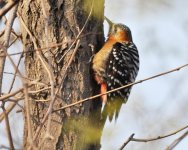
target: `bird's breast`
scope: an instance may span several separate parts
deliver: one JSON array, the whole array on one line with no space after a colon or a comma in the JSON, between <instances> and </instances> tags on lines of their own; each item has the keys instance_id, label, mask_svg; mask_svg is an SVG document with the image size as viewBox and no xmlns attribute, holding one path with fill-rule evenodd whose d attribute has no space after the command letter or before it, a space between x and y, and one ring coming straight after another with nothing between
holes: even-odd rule
<instances>
[{"instance_id":1,"label":"bird's breast","mask_svg":"<svg viewBox=\"0 0 188 150\"><path fill-rule=\"evenodd\" d=\"M113 43L111 42L106 42L102 48L103 49L99 50L98 54L97 52L93 59L93 65L92 67L93 69L96 73L105 72L106 67L106 63L109 57L110 52L111 53L114 42Z\"/></svg>"}]
</instances>

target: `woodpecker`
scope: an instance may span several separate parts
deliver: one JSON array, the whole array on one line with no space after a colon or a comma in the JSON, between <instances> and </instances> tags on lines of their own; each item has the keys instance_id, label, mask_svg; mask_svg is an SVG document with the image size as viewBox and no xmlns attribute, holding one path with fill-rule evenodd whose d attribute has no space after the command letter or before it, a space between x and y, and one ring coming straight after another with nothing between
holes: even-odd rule
<instances>
[{"instance_id":1,"label":"woodpecker","mask_svg":"<svg viewBox=\"0 0 188 150\"><path fill-rule=\"evenodd\" d=\"M100 86L100 93L102 94L114 89L130 83L134 82L138 73L139 67L139 56L138 51L136 46L133 42L132 35L130 29L126 25L118 23L118 24L114 23L106 17L105 18L109 25L108 37L102 48L97 52L93 58L92 64L92 68L94 72L94 77L96 81ZM121 108L122 104L127 102L131 89L131 87L127 87L129 88L122 89L118 91L100 96L104 106L104 108L102 112L102 116L109 117L110 122L113 118L114 115L116 121Z\"/></svg>"}]
</instances>

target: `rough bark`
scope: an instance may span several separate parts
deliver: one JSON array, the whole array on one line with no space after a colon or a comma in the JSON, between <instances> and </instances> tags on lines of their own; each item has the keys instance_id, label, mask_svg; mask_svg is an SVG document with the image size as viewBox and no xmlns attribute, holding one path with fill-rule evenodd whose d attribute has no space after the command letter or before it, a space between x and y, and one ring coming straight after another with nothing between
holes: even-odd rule
<instances>
[{"instance_id":1,"label":"rough bark","mask_svg":"<svg viewBox=\"0 0 188 150\"><path fill-rule=\"evenodd\" d=\"M54 48L49 48L41 51L44 58L53 71L55 90L62 84L62 87L52 108L56 109L67 104L69 104L81 99L86 98L95 94L96 85L92 77L89 61L92 55L92 51L89 44L93 45L95 50L99 49L104 41L103 34L103 22L104 0L94 0L92 14L80 37L80 45L74 58L68 70L63 83L61 81L66 67L75 47L75 44L61 61L61 57L65 54L83 26L88 16L92 6L92 0L40 0L32 1L24 0L19 3L20 4L18 12L23 19L26 25L35 39L38 48L49 46L53 44L63 42L62 46ZM47 123L45 123L34 145L41 149L47 149L51 150L55 149L74 150L92 149L94 150L100 148L100 138L104 122L100 120L100 110L101 104L99 100L94 100L60 111L53 113L52 118L52 123L50 129L50 134L53 138L52 139L46 138ZM38 90L50 85L50 80L47 72L37 56L32 39L22 25L22 38L24 46L24 50L26 51L25 58L26 73L28 78L39 81L46 84L42 85L36 84L32 90ZM50 102L36 102L36 100L45 100L50 99L50 89L36 94L30 94L29 97L31 100L31 112L30 112L32 119L31 121L33 134L35 134L37 128L40 124L46 112ZM27 131L28 133L27 123L25 120L24 137L24 148L27 149L29 145ZM45 17L44 10L46 14L47 18Z\"/></svg>"}]
</instances>

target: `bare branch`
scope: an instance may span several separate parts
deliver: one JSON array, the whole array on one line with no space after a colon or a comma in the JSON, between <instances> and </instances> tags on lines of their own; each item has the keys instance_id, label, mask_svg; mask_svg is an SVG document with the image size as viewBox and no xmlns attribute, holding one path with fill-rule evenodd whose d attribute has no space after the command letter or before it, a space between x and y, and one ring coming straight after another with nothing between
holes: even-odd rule
<instances>
[{"instance_id":1,"label":"bare branch","mask_svg":"<svg viewBox=\"0 0 188 150\"><path fill-rule=\"evenodd\" d=\"M49 46L47 47L38 48L30 51L18 52L12 53L8 55L12 56L19 55L23 53L23 54L27 53L40 51L48 49L60 47L60 46L65 45L69 43L75 42L73 41L77 39L72 39L72 40L64 42L58 43L49 43ZM83 38L88 35L93 34L91 35L98 34L103 34L101 33L88 33L86 34L80 35L80 37L76 40ZM6 57L6 55L2 54L0 54L0 57ZM19 37L18 35L17 40Z\"/></svg>"},{"instance_id":2,"label":"bare branch","mask_svg":"<svg viewBox=\"0 0 188 150\"><path fill-rule=\"evenodd\" d=\"M33 91L29 91L29 94L33 94L41 92L47 90L51 89L51 87L48 87L38 90Z\"/></svg>"},{"instance_id":3,"label":"bare branch","mask_svg":"<svg viewBox=\"0 0 188 150\"><path fill-rule=\"evenodd\" d=\"M15 70L16 72L16 69L18 73L21 78L23 86L25 97L26 112L27 118L26 116L27 121L28 125L27 123L28 131L28 138L29 136L28 140L31 145L33 142L32 132L31 123L30 108L28 94L28 84L24 79L22 76L21 72L19 70L12 59L9 55L6 50L3 49L5 54L6 54L11 63Z\"/></svg>"},{"instance_id":4,"label":"bare branch","mask_svg":"<svg viewBox=\"0 0 188 150\"><path fill-rule=\"evenodd\" d=\"M0 101L3 101L18 94L21 93L23 93L24 89L25 88L20 88L20 89L14 92L10 93L7 94L0 97ZM27 87L30 87L34 84L32 84Z\"/></svg>"},{"instance_id":5,"label":"bare branch","mask_svg":"<svg viewBox=\"0 0 188 150\"><path fill-rule=\"evenodd\" d=\"M186 126L175 131L166 135L156 137L152 138L144 139L132 138L131 142L132 141L139 142L146 142L153 141L165 138L169 137L178 133L188 128L188 125L186 125Z\"/></svg>"},{"instance_id":6,"label":"bare branch","mask_svg":"<svg viewBox=\"0 0 188 150\"><path fill-rule=\"evenodd\" d=\"M51 100L52 106L50 111L49 114L47 126L47 131L45 137L46 138L52 138L52 136L50 134L51 123L52 113L53 105L55 101L55 90L54 85L55 81L52 67L50 63L49 63L47 68L48 70L47 72L49 76L51 88ZM48 37L49 37L48 30L48 19L49 19L47 14L45 8L44 0L41 0L42 11L45 19L45 33L46 41L45 39L46 43L45 42L47 48L48 46L49 48Z\"/></svg>"},{"instance_id":7,"label":"bare branch","mask_svg":"<svg viewBox=\"0 0 188 150\"><path fill-rule=\"evenodd\" d=\"M15 71L12 81L10 85L9 92L10 93L12 89L16 78L17 70L19 67L21 60L23 56L23 53L21 54L16 67L17 69Z\"/></svg>"},{"instance_id":8,"label":"bare branch","mask_svg":"<svg viewBox=\"0 0 188 150\"><path fill-rule=\"evenodd\" d=\"M188 131L186 131L186 132L174 141L173 142L173 143L169 145L171 146L168 146L166 150L171 150L175 148L188 134Z\"/></svg>"},{"instance_id":9,"label":"bare branch","mask_svg":"<svg viewBox=\"0 0 188 150\"><path fill-rule=\"evenodd\" d=\"M3 45L0 45L1 46L0 49L1 49L0 53L5 54L4 50L5 51L7 51L8 45L9 47L9 43L11 32L11 31L15 17L16 17L16 12L18 8L18 5L16 5L12 11L12 14L10 16L6 25L6 27L4 35L4 41ZM0 57L0 96L2 91L2 86L3 74L4 68L6 57Z\"/></svg>"},{"instance_id":10,"label":"bare branch","mask_svg":"<svg viewBox=\"0 0 188 150\"><path fill-rule=\"evenodd\" d=\"M4 106L5 105L4 101L1 106L1 108L2 108L5 119L6 128L7 132L8 139L10 147L10 149L14 150L14 147L12 137L10 126L8 115Z\"/></svg>"},{"instance_id":11,"label":"bare branch","mask_svg":"<svg viewBox=\"0 0 188 150\"><path fill-rule=\"evenodd\" d=\"M131 141L135 134L133 134L135 133L131 134L129 138L127 139L125 143L123 143L123 144L119 149L119 150L123 150L126 145Z\"/></svg>"},{"instance_id":12,"label":"bare branch","mask_svg":"<svg viewBox=\"0 0 188 150\"><path fill-rule=\"evenodd\" d=\"M154 137L155 138L148 138L144 139L136 138L132 137L135 135L133 133L120 148L120 150L124 150L123 149L130 141L139 142L147 142L154 141L166 138L174 135L188 128L188 125L184 126L184 127L170 133L166 135ZM187 137L188 131L184 133L181 137L177 139L177 143L178 142L184 138L186 135ZM170 150L172 149L168 149L166 150Z\"/></svg>"},{"instance_id":13,"label":"bare branch","mask_svg":"<svg viewBox=\"0 0 188 150\"><path fill-rule=\"evenodd\" d=\"M7 106L6 111L7 112L9 113L13 108L14 108L16 104L15 103L11 103ZM1 113L0 116L0 121L1 123L4 118L5 117L4 113Z\"/></svg>"},{"instance_id":14,"label":"bare branch","mask_svg":"<svg viewBox=\"0 0 188 150\"><path fill-rule=\"evenodd\" d=\"M22 81L24 91L25 97L26 112L27 118L26 116L27 121L28 125L27 123L28 131L28 138L30 144L31 142L31 146L33 142L32 137L32 132L31 123L30 108L28 94L28 84L24 79L22 76L23 76L12 59L5 49L2 48L3 51L4 49L4 52L7 56L15 70L16 71L17 69L17 72L19 75Z\"/></svg>"},{"instance_id":15,"label":"bare branch","mask_svg":"<svg viewBox=\"0 0 188 150\"><path fill-rule=\"evenodd\" d=\"M12 0L8 2L4 7L0 9L0 20L3 15L4 15L13 7L20 1L18 0Z\"/></svg>"},{"instance_id":16,"label":"bare branch","mask_svg":"<svg viewBox=\"0 0 188 150\"><path fill-rule=\"evenodd\" d=\"M16 105L18 103L9 103L9 104L6 108L6 114L8 115L13 109ZM5 117L4 113L0 114L0 122L2 122Z\"/></svg>"},{"instance_id":17,"label":"bare branch","mask_svg":"<svg viewBox=\"0 0 188 150\"><path fill-rule=\"evenodd\" d=\"M141 80L125 85L118 88L112 89L114 90L107 91L107 92L102 94L98 94L94 96L89 97L82 100L76 101L76 102L62 107L53 111L54 112L62 110L76 105L87 101L90 100L94 99L103 95L110 93L126 88L134 85L137 84L144 82L148 80L150 80L164 75L177 71L182 70L180 69L184 68L188 66L188 64L185 64L185 65L178 67L169 71L165 72L149 77L142 80Z\"/></svg>"},{"instance_id":18,"label":"bare branch","mask_svg":"<svg viewBox=\"0 0 188 150\"><path fill-rule=\"evenodd\" d=\"M23 76L24 75L20 76L19 74L16 74L17 77L24 78L25 80L29 80L27 82L31 84L36 84L44 86L48 86L49 85L45 83L40 81L40 83L38 79L36 80ZM4 74L15 75L15 73L9 72L3 72Z\"/></svg>"}]
</instances>

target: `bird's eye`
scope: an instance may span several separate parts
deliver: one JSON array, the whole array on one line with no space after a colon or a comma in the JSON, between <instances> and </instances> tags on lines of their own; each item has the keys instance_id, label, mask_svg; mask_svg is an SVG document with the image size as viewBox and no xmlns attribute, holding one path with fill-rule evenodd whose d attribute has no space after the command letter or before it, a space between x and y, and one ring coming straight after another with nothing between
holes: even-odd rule
<instances>
[{"instance_id":1,"label":"bird's eye","mask_svg":"<svg viewBox=\"0 0 188 150\"><path fill-rule=\"evenodd\" d=\"M114 32L117 32L118 28L117 30L117 27L114 27Z\"/></svg>"}]
</instances>

